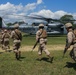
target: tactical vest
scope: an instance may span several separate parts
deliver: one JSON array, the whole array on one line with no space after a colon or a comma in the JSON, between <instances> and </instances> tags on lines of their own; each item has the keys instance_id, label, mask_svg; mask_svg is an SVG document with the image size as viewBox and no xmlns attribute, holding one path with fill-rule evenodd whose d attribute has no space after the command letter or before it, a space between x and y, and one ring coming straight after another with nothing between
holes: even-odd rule
<instances>
[{"instance_id":1,"label":"tactical vest","mask_svg":"<svg viewBox=\"0 0 76 75\"><path fill-rule=\"evenodd\" d=\"M14 38L18 40L22 40L22 36L21 32L17 29L13 31L15 32L14 37Z\"/></svg>"},{"instance_id":2,"label":"tactical vest","mask_svg":"<svg viewBox=\"0 0 76 75\"><path fill-rule=\"evenodd\" d=\"M10 37L8 33L5 33L4 36L4 38L9 38Z\"/></svg>"},{"instance_id":3,"label":"tactical vest","mask_svg":"<svg viewBox=\"0 0 76 75\"><path fill-rule=\"evenodd\" d=\"M74 38L74 43L76 43L76 29L74 29L73 32L75 37Z\"/></svg>"},{"instance_id":4,"label":"tactical vest","mask_svg":"<svg viewBox=\"0 0 76 75\"><path fill-rule=\"evenodd\" d=\"M47 38L47 34L46 30L42 30L41 33L43 33L39 36L42 38Z\"/></svg>"},{"instance_id":5,"label":"tactical vest","mask_svg":"<svg viewBox=\"0 0 76 75\"><path fill-rule=\"evenodd\" d=\"M73 42L74 48L70 53L71 58L76 62L76 44L75 46L76 42L76 29L73 30L74 38Z\"/></svg>"},{"instance_id":6,"label":"tactical vest","mask_svg":"<svg viewBox=\"0 0 76 75\"><path fill-rule=\"evenodd\" d=\"M0 32L0 39L2 39L2 34Z\"/></svg>"},{"instance_id":7,"label":"tactical vest","mask_svg":"<svg viewBox=\"0 0 76 75\"><path fill-rule=\"evenodd\" d=\"M75 36L76 38L76 29L73 30Z\"/></svg>"}]
</instances>

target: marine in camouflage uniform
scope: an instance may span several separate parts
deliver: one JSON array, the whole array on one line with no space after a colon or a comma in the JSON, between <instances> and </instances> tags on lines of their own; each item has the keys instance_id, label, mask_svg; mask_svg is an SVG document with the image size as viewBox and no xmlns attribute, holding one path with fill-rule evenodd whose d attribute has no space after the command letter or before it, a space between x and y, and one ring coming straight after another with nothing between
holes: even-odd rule
<instances>
[{"instance_id":1,"label":"marine in camouflage uniform","mask_svg":"<svg viewBox=\"0 0 76 75\"><path fill-rule=\"evenodd\" d=\"M50 52L46 49L47 39L47 33L45 29L44 30L44 25L43 24L39 24L39 29L36 34L36 41L39 40L39 49L38 47L39 60L41 60L42 51L44 51L49 58L49 59L52 64L53 59L54 58L50 56Z\"/></svg>"},{"instance_id":2,"label":"marine in camouflage uniform","mask_svg":"<svg viewBox=\"0 0 76 75\"><path fill-rule=\"evenodd\" d=\"M0 33L0 46L3 50L3 41L2 36L4 32L2 30Z\"/></svg>"},{"instance_id":3,"label":"marine in camouflage uniform","mask_svg":"<svg viewBox=\"0 0 76 75\"><path fill-rule=\"evenodd\" d=\"M75 37L74 32L72 28L72 24L70 23L66 23L65 26L67 31L66 44L65 48L67 49L70 48L71 45L73 45L73 49L70 51L70 55L73 60L76 61L76 35Z\"/></svg>"},{"instance_id":4,"label":"marine in camouflage uniform","mask_svg":"<svg viewBox=\"0 0 76 75\"><path fill-rule=\"evenodd\" d=\"M2 36L3 44L3 48L7 53L7 49L10 49L9 42L10 36L6 28L4 31L4 34Z\"/></svg>"},{"instance_id":5,"label":"marine in camouflage uniform","mask_svg":"<svg viewBox=\"0 0 76 75\"><path fill-rule=\"evenodd\" d=\"M14 29L11 33L11 37L13 40L13 49L17 60L19 60L21 56L21 51L19 51L20 45L21 47L22 36L21 32L18 28L20 27L18 26L20 25L16 24L14 25Z\"/></svg>"}]
</instances>

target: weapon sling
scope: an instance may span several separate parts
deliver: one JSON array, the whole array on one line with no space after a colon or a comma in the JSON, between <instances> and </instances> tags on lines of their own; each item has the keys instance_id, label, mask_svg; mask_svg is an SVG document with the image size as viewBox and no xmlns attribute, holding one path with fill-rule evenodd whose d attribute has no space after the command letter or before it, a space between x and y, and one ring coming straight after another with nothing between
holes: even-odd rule
<instances>
[{"instance_id":1,"label":"weapon sling","mask_svg":"<svg viewBox=\"0 0 76 75\"><path fill-rule=\"evenodd\" d=\"M4 39L6 34L5 33L2 39L3 43L4 41Z\"/></svg>"},{"instance_id":2,"label":"weapon sling","mask_svg":"<svg viewBox=\"0 0 76 75\"><path fill-rule=\"evenodd\" d=\"M20 35L18 35L16 31L14 31L19 39L17 40L21 40Z\"/></svg>"},{"instance_id":3,"label":"weapon sling","mask_svg":"<svg viewBox=\"0 0 76 75\"><path fill-rule=\"evenodd\" d=\"M32 49L34 49L38 43L40 38L39 38L38 37L38 39ZM43 31L43 29L40 35L38 36L41 37L39 36L42 35Z\"/></svg>"}]
</instances>

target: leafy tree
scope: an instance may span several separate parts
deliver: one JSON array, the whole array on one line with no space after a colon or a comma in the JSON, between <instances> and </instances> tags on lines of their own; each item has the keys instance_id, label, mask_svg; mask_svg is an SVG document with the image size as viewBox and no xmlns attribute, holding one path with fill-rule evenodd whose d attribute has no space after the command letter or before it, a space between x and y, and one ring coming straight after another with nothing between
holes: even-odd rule
<instances>
[{"instance_id":1,"label":"leafy tree","mask_svg":"<svg viewBox=\"0 0 76 75\"><path fill-rule=\"evenodd\" d=\"M12 25L12 23L8 23L6 24L8 27Z\"/></svg>"},{"instance_id":2,"label":"leafy tree","mask_svg":"<svg viewBox=\"0 0 76 75\"><path fill-rule=\"evenodd\" d=\"M76 29L76 24L73 24L73 28Z\"/></svg>"},{"instance_id":3,"label":"leafy tree","mask_svg":"<svg viewBox=\"0 0 76 75\"><path fill-rule=\"evenodd\" d=\"M61 17L60 20L63 24L65 24L69 22L73 24L74 24L74 19L72 15L65 15Z\"/></svg>"}]
</instances>

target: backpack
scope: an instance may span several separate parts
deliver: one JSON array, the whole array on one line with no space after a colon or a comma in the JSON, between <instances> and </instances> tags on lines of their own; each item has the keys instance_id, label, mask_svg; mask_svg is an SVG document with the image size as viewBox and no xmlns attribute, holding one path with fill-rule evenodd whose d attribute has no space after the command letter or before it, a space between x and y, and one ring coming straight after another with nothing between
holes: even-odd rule
<instances>
[{"instance_id":1,"label":"backpack","mask_svg":"<svg viewBox=\"0 0 76 75\"><path fill-rule=\"evenodd\" d=\"M47 37L47 33L46 30L43 30L42 34L41 35L42 38L46 38Z\"/></svg>"},{"instance_id":2,"label":"backpack","mask_svg":"<svg viewBox=\"0 0 76 75\"><path fill-rule=\"evenodd\" d=\"M72 49L74 50L71 50L70 55L72 59L76 62L76 49ZM74 28L73 33L75 37L74 36L73 46L75 42L76 44L76 28L75 30Z\"/></svg>"},{"instance_id":3,"label":"backpack","mask_svg":"<svg viewBox=\"0 0 76 75\"><path fill-rule=\"evenodd\" d=\"M5 33L4 38L9 38L11 36L7 33Z\"/></svg>"},{"instance_id":4,"label":"backpack","mask_svg":"<svg viewBox=\"0 0 76 75\"><path fill-rule=\"evenodd\" d=\"M76 38L76 29L74 29L73 32Z\"/></svg>"},{"instance_id":5,"label":"backpack","mask_svg":"<svg viewBox=\"0 0 76 75\"><path fill-rule=\"evenodd\" d=\"M15 32L15 35L16 39L21 40L22 40L22 35L20 31L18 30L13 31Z\"/></svg>"}]
</instances>

